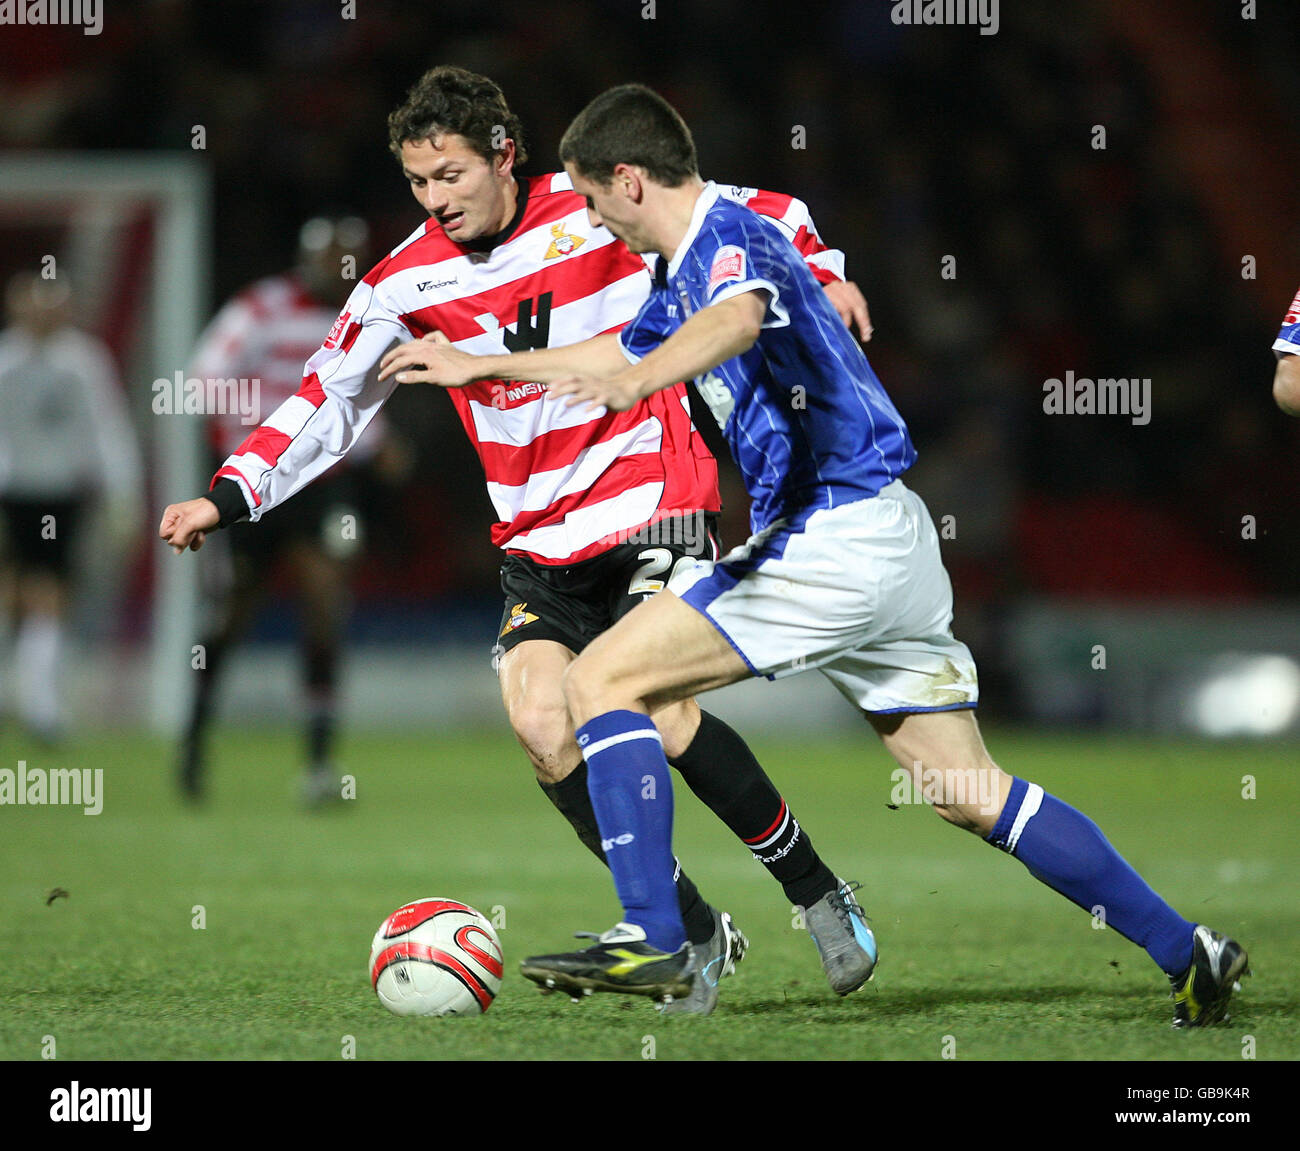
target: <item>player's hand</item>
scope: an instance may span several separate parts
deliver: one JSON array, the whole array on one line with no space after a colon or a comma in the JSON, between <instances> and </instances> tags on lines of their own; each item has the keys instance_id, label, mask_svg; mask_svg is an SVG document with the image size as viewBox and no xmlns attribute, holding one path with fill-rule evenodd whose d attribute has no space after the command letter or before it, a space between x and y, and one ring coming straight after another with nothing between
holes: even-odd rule
<instances>
[{"instance_id":1,"label":"player's hand","mask_svg":"<svg viewBox=\"0 0 1300 1151\"><path fill-rule=\"evenodd\" d=\"M548 399L564 398L568 407L586 403L590 407L604 407L610 411L625 411L631 409L640 398L634 385L618 376L603 379L587 376L572 376L548 384Z\"/></svg>"},{"instance_id":2,"label":"player's hand","mask_svg":"<svg viewBox=\"0 0 1300 1151\"><path fill-rule=\"evenodd\" d=\"M420 340L410 341L390 350L380 360L379 381L395 375L398 383L429 383L444 387L462 387L478 378L475 368L478 358L454 348L446 336L435 330Z\"/></svg>"},{"instance_id":3,"label":"player's hand","mask_svg":"<svg viewBox=\"0 0 1300 1151\"><path fill-rule=\"evenodd\" d=\"M207 532L216 528L220 519L220 514L215 504L204 496L169 506L164 510L158 534L178 556L188 550L197 551L203 546Z\"/></svg>"},{"instance_id":4,"label":"player's hand","mask_svg":"<svg viewBox=\"0 0 1300 1151\"><path fill-rule=\"evenodd\" d=\"M873 328L870 318L867 303L861 291L853 281L835 281L825 284L824 289L829 300L846 326L852 331L856 324L861 341L866 342L871 339Z\"/></svg>"}]
</instances>

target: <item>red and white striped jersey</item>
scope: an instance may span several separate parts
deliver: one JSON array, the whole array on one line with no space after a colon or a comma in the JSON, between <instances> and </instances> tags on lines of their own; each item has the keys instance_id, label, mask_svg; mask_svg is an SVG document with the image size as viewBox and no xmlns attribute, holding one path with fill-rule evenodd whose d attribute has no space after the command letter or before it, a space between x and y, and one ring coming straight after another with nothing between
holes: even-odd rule
<instances>
[{"instance_id":1,"label":"red and white striped jersey","mask_svg":"<svg viewBox=\"0 0 1300 1151\"><path fill-rule=\"evenodd\" d=\"M304 363L316 352L335 318L335 310L312 295L294 273L263 278L244 289L225 304L203 332L192 355L187 375L201 381L236 380L240 386L218 394L237 394L246 403L225 405L231 410L210 412L207 426L208 439L216 455L223 458L235 452L265 416L294 396L302 385ZM366 438L366 448L376 447L381 428L373 425Z\"/></svg>"},{"instance_id":2,"label":"red and white striped jersey","mask_svg":"<svg viewBox=\"0 0 1300 1151\"><path fill-rule=\"evenodd\" d=\"M516 216L490 251L456 243L430 218L359 283L318 351L308 359L300 389L233 453L216 475L238 482L255 520L312 480L348 451L397 385L391 378L379 385L369 371L391 344L439 330L466 353L485 354L566 345L620 328L635 315L650 291L648 266L605 229L590 226L585 203L563 173L521 179ZM544 385L496 380L448 390L465 429L477 450L498 519L491 531L495 545L547 564L566 565L595 556L650 522L720 506L716 463L692 423L684 384L663 390L624 413L547 402ZM843 255L822 245L804 204L790 196L726 186L722 193L776 220L823 282L843 278Z\"/></svg>"}]
</instances>

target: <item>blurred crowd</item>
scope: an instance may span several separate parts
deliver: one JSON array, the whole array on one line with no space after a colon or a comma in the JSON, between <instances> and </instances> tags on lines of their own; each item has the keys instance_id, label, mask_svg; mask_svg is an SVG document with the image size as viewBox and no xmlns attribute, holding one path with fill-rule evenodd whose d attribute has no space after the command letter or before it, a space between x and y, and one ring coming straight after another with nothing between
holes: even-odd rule
<instances>
[{"instance_id":1,"label":"blurred crowd","mask_svg":"<svg viewBox=\"0 0 1300 1151\"><path fill-rule=\"evenodd\" d=\"M846 251L848 271L868 296L876 332L867 354L908 419L922 457L913 479L939 521L951 516L945 544L961 604L984 604L991 616L1020 593L1248 595L1300 592L1300 521L1291 492L1298 429L1271 406L1269 345L1290 295L1267 304L1243 280L1167 136L1150 65L1117 31L1102 0L1005 7L996 37L969 28L895 27L884 0L812 0L797 7L749 0L573 0L460 6L357 0L352 19L338 0L107 1L101 36L33 27L0 29L0 145L7 149L189 150L200 125L215 188L214 307L250 281L290 265L301 222L316 212L349 211L367 219L377 251L396 245L422 220L386 147L385 118L422 70L454 62L496 78L528 130L531 172L550 171L567 120L600 89L635 78L661 90L693 125L705 177L791 192L808 202L825 241ZM416 476L400 512L376 523L374 553L416 555L414 564L372 566L366 587L389 594L493 589L496 559L486 540L490 513L477 464L443 396L401 393L394 401L417 450ZM1291 47L1197 2L1261 116L1279 121L1300 103ZM1152 419L1044 415L1043 382L1069 372L1078 377L1150 378ZM731 486L727 535L744 534L743 491ZM1257 257L1298 262L1295 229ZM1255 539L1242 540L1243 515L1260 525Z\"/></svg>"}]
</instances>

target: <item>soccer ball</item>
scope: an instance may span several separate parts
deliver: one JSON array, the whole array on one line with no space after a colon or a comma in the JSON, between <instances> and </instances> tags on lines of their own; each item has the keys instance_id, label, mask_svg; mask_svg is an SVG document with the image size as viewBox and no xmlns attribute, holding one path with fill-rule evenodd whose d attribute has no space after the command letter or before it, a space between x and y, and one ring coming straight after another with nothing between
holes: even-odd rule
<instances>
[{"instance_id":1,"label":"soccer ball","mask_svg":"<svg viewBox=\"0 0 1300 1151\"><path fill-rule=\"evenodd\" d=\"M491 922L469 905L448 899L425 898L403 906L389 916L374 935L370 956L370 979L381 1003L396 1015L441 1016L481 1014L489 1008L501 984L503 975L503 952Z\"/></svg>"}]
</instances>

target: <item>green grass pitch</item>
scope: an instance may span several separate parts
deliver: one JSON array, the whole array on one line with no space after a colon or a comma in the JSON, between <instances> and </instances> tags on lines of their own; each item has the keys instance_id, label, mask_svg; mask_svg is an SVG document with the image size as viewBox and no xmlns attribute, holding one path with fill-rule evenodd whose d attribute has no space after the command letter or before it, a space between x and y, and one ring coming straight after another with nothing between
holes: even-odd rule
<instances>
[{"instance_id":1,"label":"green grass pitch","mask_svg":"<svg viewBox=\"0 0 1300 1151\"><path fill-rule=\"evenodd\" d=\"M855 881L882 948L875 981L844 1000L828 991L813 946L775 883L681 785L677 788L678 854L708 899L732 912L753 947L710 1018L662 1018L647 1002L603 994L578 1003L542 994L516 974L521 956L566 947L573 930L604 930L618 917L611 884L538 791L504 724L482 734L348 734L339 761L356 779L357 799L311 814L297 806L297 732L227 727L214 733L211 799L200 811L184 808L172 791L170 746L150 736L84 734L62 752L42 752L10 729L0 733L0 766L103 768L103 813L61 807L0 806L0 1059L39 1060L51 1035L60 1060L575 1060L1226 1060L1291 1060L1300 1053L1293 1026L1300 986L1296 744L1215 744L1006 730L987 735L994 758L1089 813L1142 874L1186 916L1234 935L1250 949L1254 974L1235 1001L1232 1025L1196 1033L1173 1032L1165 979L1138 949L1031 879L1020 865L920 808L889 809L892 765L872 738L755 740L756 749L828 863ZM383 917L405 901L434 895L461 899L502 919L507 978L490 1012L478 1019L404 1019L387 1014L368 987L369 938Z\"/></svg>"}]
</instances>

